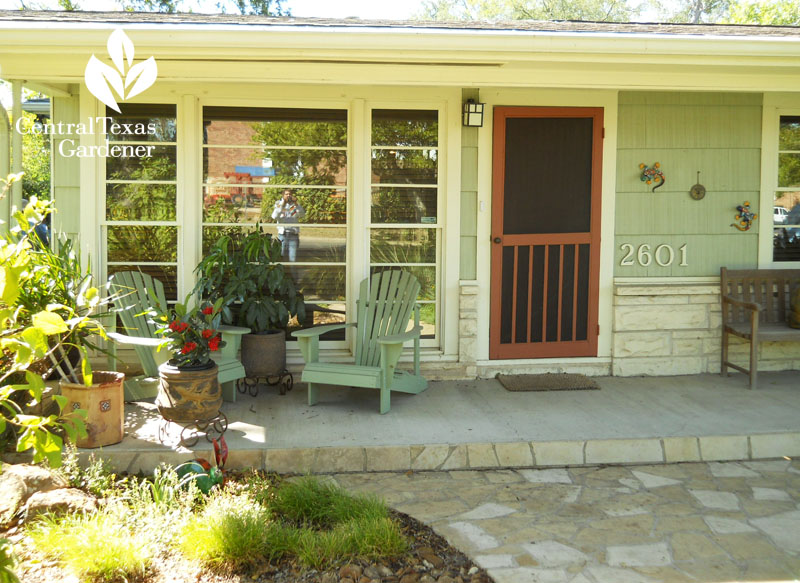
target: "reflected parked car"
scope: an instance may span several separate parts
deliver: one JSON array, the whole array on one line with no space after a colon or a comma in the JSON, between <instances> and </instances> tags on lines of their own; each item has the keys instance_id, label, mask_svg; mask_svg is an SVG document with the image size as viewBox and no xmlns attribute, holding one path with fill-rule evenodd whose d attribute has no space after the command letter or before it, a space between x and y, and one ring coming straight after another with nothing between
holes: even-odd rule
<instances>
[{"instance_id":1,"label":"reflected parked car","mask_svg":"<svg viewBox=\"0 0 800 583\"><path fill-rule=\"evenodd\" d=\"M796 204L787 214L783 222L784 227L775 227L773 241L775 246L784 248L790 245L800 245L800 204Z\"/></svg>"},{"instance_id":2,"label":"reflected parked car","mask_svg":"<svg viewBox=\"0 0 800 583\"><path fill-rule=\"evenodd\" d=\"M774 206L774 224L785 224L787 216L788 216L789 212L786 208L779 206Z\"/></svg>"}]
</instances>

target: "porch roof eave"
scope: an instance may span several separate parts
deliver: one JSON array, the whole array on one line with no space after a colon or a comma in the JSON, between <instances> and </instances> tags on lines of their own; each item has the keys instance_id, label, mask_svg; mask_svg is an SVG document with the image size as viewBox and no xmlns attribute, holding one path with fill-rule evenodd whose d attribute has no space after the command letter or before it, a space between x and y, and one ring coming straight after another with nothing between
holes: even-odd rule
<instances>
[{"instance_id":1,"label":"porch roof eave","mask_svg":"<svg viewBox=\"0 0 800 583\"><path fill-rule=\"evenodd\" d=\"M372 23L368 21L337 21L324 25L314 24L317 19L265 19L240 23L208 21L163 20L149 21L126 20L111 13L99 13L96 18L84 20L35 19L0 11L0 51L13 53L55 48L96 48L104 45L109 31L121 27L136 32L137 48L209 55L217 54L228 55L231 50L240 51L241 60L247 60L247 51L276 50L299 50L340 55L367 54L382 60L404 61L411 55L420 60L436 61L447 55L456 61L495 58L526 61L533 55L562 55L579 59L590 55L617 60L622 56L656 58L660 56L715 57L800 57L800 27L738 27L747 30L747 34L733 34L737 27L709 27L704 34L692 33L689 26L673 26L670 33L657 32L660 25L631 25L615 33L613 27L594 30L498 26L475 27L473 23L464 23L464 29L454 23L445 23L440 28L429 22Z\"/></svg>"}]
</instances>

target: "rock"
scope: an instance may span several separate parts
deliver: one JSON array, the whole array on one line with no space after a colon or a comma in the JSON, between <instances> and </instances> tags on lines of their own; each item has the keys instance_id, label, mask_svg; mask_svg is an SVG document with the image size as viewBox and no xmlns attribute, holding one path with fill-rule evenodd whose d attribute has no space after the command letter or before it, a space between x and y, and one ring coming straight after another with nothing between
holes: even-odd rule
<instances>
[{"instance_id":1,"label":"rock","mask_svg":"<svg viewBox=\"0 0 800 583\"><path fill-rule=\"evenodd\" d=\"M444 561L439 557L435 553L432 548L428 547L423 547L417 550L417 554L425 561L431 564L433 568L440 569L444 566Z\"/></svg>"},{"instance_id":2,"label":"rock","mask_svg":"<svg viewBox=\"0 0 800 583\"><path fill-rule=\"evenodd\" d=\"M375 579L380 579L381 575L379 569L372 565L365 568L363 572L364 576L374 580Z\"/></svg>"},{"instance_id":3,"label":"rock","mask_svg":"<svg viewBox=\"0 0 800 583\"><path fill-rule=\"evenodd\" d=\"M341 578L339 581L339 583L354 583L354 581L352 579L348 578Z\"/></svg>"},{"instance_id":4,"label":"rock","mask_svg":"<svg viewBox=\"0 0 800 583\"><path fill-rule=\"evenodd\" d=\"M358 583L371 583L372 579L368 577L364 576L362 576L358 581Z\"/></svg>"},{"instance_id":5,"label":"rock","mask_svg":"<svg viewBox=\"0 0 800 583\"><path fill-rule=\"evenodd\" d=\"M380 576L381 577L390 577L394 575L393 571L385 565L381 565L377 567L377 569Z\"/></svg>"},{"instance_id":6,"label":"rock","mask_svg":"<svg viewBox=\"0 0 800 583\"><path fill-rule=\"evenodd\" d=\"M427 575L424 575L420 578L418 583L436 583L436 579L430 575L426 574Z\"/></svg>"},{"instance_id":7,"label":"rock","mask_svg":"<svg viewBox=\"0 0 800 583\"><path fill-rule=\"evenodd\" d=\"M479 572L479 568L476 566L474 566L469 569L468 574L469 575L471 576L476 574Z\"/></svg>"},{"instance_id":8,"label":"rock","mask_svg":"<svg viewBox=\"0 0 800 583\"><path fill-rule=\"evenodd\" d=\"M333 573L327 572L322 575L322 576L320 580L320 583L338 583L338 577Z\"/></svg>"},{"instance_id":9,"label":"rock","mask_svg":"<svg viewBox=\"0 0 800 583\"><path fill-rule=\"evenodd\" d=\"M78 489L72 488L65 488L43 492L36 492L29 497L26 506L26 521L40 514L47 513L59 514L69 512L78 512L91 513L97 510L97 502L95 498Z\"/></svg>"},{"instance_id":10,"label":"rock","mask_svg":"<svg viewBox=\"0 0 800 583\"><path fill-rule=\"evenodd\" d=\"M455 580L451 577L447 575L442 575L437 581L437 583L455 583Z\"/></svg>"},{"instance_id":11,"label":"rock","mask_svg":"<svg viewBox=\"0 0 800 583\"><path fill-rule=\"evenodd\" d=\"M345 579L350 579L353 581L357 581L361 578L362 572L362 568L357 565L348 564L342 567L339 571L339 576L342 580Z\"/></svg>"},{"instance_id":12,"label":"rock","mask_svg":"<svg viewBox=\"0 0 800 583\"><path fill-rule=\"evenodd\" d=\"M0 473L0 528L4 528L9 524L31 495L38 491L47 491L68 486L66 479L50 470L38 466L23 464L14 465L8 464L3 464Z\"/></svg>"},{"instance_id":13,"label":"rock","mask_svg":"<svg viewBox=\"0 0 800 583\"><path fill-rule=\"evenodd\" d=\"M419 579L419 574L417 573L410 573L405 575L400 579L400 583L418 583Z\"/></svg>"}]
</instances>

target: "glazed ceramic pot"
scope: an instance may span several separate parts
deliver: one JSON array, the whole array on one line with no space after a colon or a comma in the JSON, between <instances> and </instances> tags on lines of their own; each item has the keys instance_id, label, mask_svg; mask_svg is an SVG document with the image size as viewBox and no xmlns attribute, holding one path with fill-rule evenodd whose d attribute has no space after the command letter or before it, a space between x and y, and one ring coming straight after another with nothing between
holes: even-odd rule
<instances>
[{"instance_id":1,"label":"glazed ceramic pot","mask_svg":"<svg viewBox=\"0 0 800 583\"><path fill-rule=\"evenodd\" d=\"M156 401L157 408L164 419L180 423L208 422L218 416L220 407L223 399L218 380L218 366L212 361L204 365L192 367L177 367L164 362L159 368L159 390Z\"/></svg>"}]
</instances>

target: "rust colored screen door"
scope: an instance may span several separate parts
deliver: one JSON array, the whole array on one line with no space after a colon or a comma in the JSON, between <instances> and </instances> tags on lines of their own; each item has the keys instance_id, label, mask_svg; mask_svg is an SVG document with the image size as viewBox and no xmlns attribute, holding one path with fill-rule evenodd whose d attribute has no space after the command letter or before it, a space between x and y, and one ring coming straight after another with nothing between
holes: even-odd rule
<instances>
[{"instance_id":1,"label":"rust colored screen door","mask_svg":"<svg viewBox=\"0 0 800 583\"><path fill-rule=\"evenodd\" d=\"M494 109L491 287L490 359L593 356L597 355L601 176L603 110L599 108L547 108L498 107Z\"/></svg>"}]
</instances>

